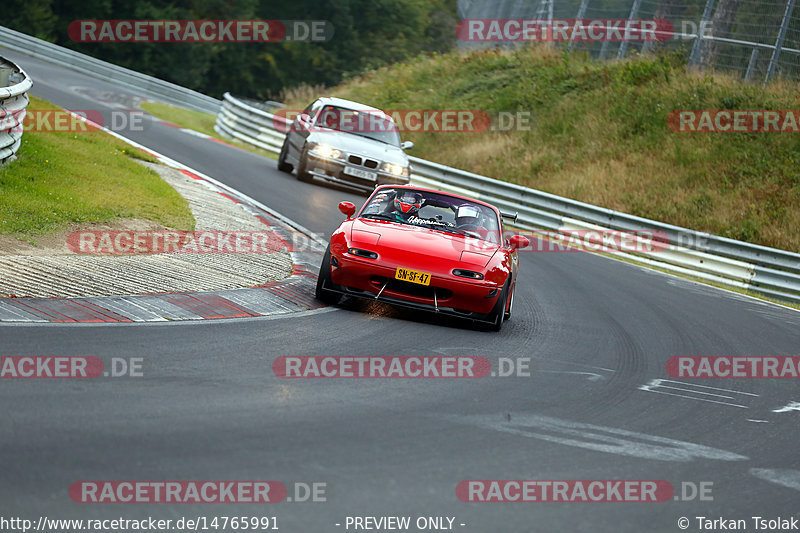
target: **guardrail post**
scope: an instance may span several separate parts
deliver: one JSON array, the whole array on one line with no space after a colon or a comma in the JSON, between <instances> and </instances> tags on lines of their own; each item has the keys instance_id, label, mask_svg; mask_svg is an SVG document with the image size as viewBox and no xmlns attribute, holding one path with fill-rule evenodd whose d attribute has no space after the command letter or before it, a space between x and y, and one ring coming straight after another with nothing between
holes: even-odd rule
<instances>
[{"instance_id":1,"label":"guardrail post","mask_svg":"<svg viewBox=\"0 0 800 533\"><path fill-rule=\"evenodd\" d=\"M758 48L754 48L751 53L751 55L745 75L744 80L748 83L751 79L752 75L757 59L759 50Z\"/></svg>"},{"instance_id":2,"label":"guardrail post","mask_svg":"<svg viewBox=\"0 0 800 533\"><path fill-rule=\"evenodd\" d=\"M711 13L715 0L707 0L699 25L697 29L697 34L694 41L687 67L687 71L695 67L698 60L703 39L703 33L711 17Z\"/></svg>"},{"instance_id":3,"label":"guardrail post","mask_svg":"<svg viewBox=\"0 0 800 533\"><path fill-rule=\"evenodd\" d=\"M609 44L608 45L609 41L605 38L602 43L601 48L599 55L599 59L601 60L605 59L605 55L606 55Z\"/></svg>"},{"instance_id":4,"label":"guardrail post","mask_svg":"<svg viewBox=\"0 0 800 533\"><path fill-rule=\"evenodd\" d=\"M585 15L588 5L588 0L581 0L581 2L576 16L575 25L579 24L583 25L582 20ZM568 44L568 50L571 50L573 46L574 36L574 32L571 32L570 37Z\"/></svg>"},{"instance_id":5,"label":"guardrail post","mask_svg":"<svg viewBox=\"0 0 800 533\"><path fill-rule=\"evenodd\" d=\"M787 0L786 10L776 42L767 72L764 82L764 86L770 81L776 69L779 57L788 28L794 6L795 0Z\"/></svg>"},{"instance_id":6,"label":"guardrail post","mask_svg":"<svg viewBox=\"0 0 800 533\"><path fill-rule=\"evenodd\" d=\"M628 20L632 20L636 18L642 0L634 0L634 2L629 15ZM618 50L617 59L622 59L625 55L627 49L628 43L627 39L623 39Z\"/></svg>"}]
</instances>

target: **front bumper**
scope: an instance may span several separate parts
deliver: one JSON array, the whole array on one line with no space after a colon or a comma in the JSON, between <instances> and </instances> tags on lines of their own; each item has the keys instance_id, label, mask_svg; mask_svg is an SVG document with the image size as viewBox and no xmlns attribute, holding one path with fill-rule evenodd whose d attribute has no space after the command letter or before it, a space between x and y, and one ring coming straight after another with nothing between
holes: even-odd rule
<instances>
[{"instance_id":1,"label":"front bumper","mask_svg":"<svg viewBox=\"0 0 800 533\"><path fill-rule=\"evenodd\" d=\"M334 254L336 264L331 266L331 281L339 287L335 292L357 297L386 302L391 304L477 320L482 320L492 311L504 286L481 280L466 280L432 273L430 285L426 286L395 280L396 267L377 263L373 260L362 259L346 254Z\"/></svg>"},{"instance_id":2,"label":"front bumper","mask_svg":"<svg viewBox=\"0 0 800 533\"><path fill-rule=\"evenodd\" d=\"M407 185L410 181L409 176L399 176L376 169L369 169L340 160L324 158L309 152L308 156L307 171L312 175L321 179L354 187L369 192L378 186L387 184L394 185ZM345 166L375 173L376 181L350 175L344 172Z\"/></svg>"}]
</instances>

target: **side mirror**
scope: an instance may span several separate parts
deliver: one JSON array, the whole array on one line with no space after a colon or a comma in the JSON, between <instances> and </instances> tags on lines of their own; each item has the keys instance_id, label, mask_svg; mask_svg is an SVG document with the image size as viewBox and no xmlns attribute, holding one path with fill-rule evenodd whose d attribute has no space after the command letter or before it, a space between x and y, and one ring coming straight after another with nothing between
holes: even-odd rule
<instances>
[{"instance_id":1,"label":"side mirror","mask_svg":"<svg viewBox=\"0 0 800 533\"><path fill-rule=\"evenodd\" d=\"M301 113L296 116L294 121L291 124L291 130L295 132L301 132L308 129L310 125L310 116L305 113Z\"/></svg>"},{"instance_id":2,"label":"side mirror","mask_svg":"<svg viewBox=\"0 0 800 533\"><path fill-rule=\"evenodd\" d=\"M524 248L529 246L530 242L528 238L522 235L513 235L509 241L509 245L512 250L516 250L520 248Z\"/></svg>"},{"instance_id":3,"label":"side mirror","mask_svg":"<svg viewBox=\"0 0 800 533\"><path fill-rule=\"evenodd\" d=\"M414 147L414 143L410 141L405 141L401 143L400 147L404 150L409 150L413 148Z\"/></svg>"},{"instance_id":4,"label":"side mirror","mask_svg":"<svg viewBox=\"0 0 800 533\"><path fill-rule=\"evenodd\" d=\"M338 207L341 212L346 215L349 220L355 212L356 208L352 202L343 201L339 203Z\"/></svg>"}]
</instances>

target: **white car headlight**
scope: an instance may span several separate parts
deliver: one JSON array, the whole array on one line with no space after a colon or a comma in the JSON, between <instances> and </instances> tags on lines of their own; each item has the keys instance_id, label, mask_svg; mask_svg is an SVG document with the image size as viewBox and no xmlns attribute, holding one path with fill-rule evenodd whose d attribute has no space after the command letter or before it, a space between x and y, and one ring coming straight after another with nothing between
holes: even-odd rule
<instances>
[{"instance_id":1,"label":"white car headlight","mask_svg":"<svg viewBox=\"0 0 800 533\"><path fill-rule=\"evenodd\" d=\"M389 163L384 163L381 168L384 171L392 174L396 176L408 176L408 167L403 167L405 166Z\"/></svg>"},{"instance_id":2,"label":"white car headlight","mask_svg":"<svg viewBox=\"0 0 800 533\"><path fill-rule=\"evenodd\" d=\"M335 149L328 145L322 144L317 144L311 150L314 154L319 156L323 158L334 159L342 159L342 151Z\"/></svg>"}]
</instances>

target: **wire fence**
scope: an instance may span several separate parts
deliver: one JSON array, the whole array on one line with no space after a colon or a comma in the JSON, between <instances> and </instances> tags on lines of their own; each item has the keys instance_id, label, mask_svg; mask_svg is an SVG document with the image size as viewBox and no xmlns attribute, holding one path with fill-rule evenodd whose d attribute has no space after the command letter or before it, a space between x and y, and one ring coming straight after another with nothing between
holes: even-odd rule
<instances>
[{"instance_id":1,"label":"wire fence","mask_svg":"<svg viewBox=\"0 0 800 533\"><path fill-rule=\"evenodd\" d=\"M795 0L490 0L458 0L458 10L462 23L471 20L527 20L564 21L574 30L576 21L584 29L594 21L628 21L657 21L655 33L657 39L582 39L572 37L577 32L571 31L569 39L555 39L555 45L586 51L598 59L608 60L663 50L684 50L689 68L704 71L714 70L735 73L747 81L767 81L780 77L800 80L800 10L795 10ZM519 41L510 42L501 38L490 41L471 41L461 38L458 47L515 46Z\"/></svg>"}]
</instances>

